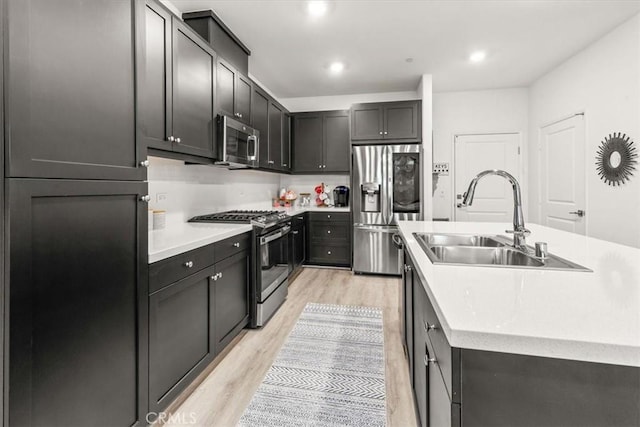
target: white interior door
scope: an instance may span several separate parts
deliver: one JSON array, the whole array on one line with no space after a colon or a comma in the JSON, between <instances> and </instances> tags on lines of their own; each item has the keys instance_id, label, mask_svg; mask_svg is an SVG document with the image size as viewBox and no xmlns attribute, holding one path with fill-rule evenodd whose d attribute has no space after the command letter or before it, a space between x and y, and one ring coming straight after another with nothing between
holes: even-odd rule
<instances>
[{"instance_id":1,"label":"white interior door","mask_svg":"<svg viewBox=\"0 0 640 427\"><path fill-rule=\"evenodd\" d=\"M511 174L520 181L520 134L486 134L482 135L463 135L455 137L455 192L456 196L455 221L491 222L513 222L513 193L512 188L508 181L498 176L486 176L477 185L472 206L458 207L461 202L471 180L480 172L490 169L501 169Z\"/></svg>"},{"instance_id":2,"label":"white interior door","mask_svg":"<svg viewBox=\"0 0 640 427\"><path fill-rule=\"evenodd\" d=\"M586 222L584 216L586 201L585 166L585 128L583 115L577 115L542 128L540 134L540 177L541 217L543 225L584 235L586 231Z\"/></svg>"}]
</instances>

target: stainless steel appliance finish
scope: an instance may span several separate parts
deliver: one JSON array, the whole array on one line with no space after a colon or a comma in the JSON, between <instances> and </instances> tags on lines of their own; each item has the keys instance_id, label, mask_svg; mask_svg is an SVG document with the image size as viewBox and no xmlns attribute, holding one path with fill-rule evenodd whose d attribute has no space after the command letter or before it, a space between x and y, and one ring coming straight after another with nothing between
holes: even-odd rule
<instances>
[{"instance_id":1,"label":"stainless steel appliance finish","mask_svg":"<svg viewBox=\"0 0 640 427\"><path fill-rule=\"evenodd\" d=\"M250 289L250 299L251 327L262 327L286 299L288 292L288 278L293 269L293 260L290 248L291 242L289 238L291 229L291 219L285 212L273 211L229 211L194 217L188 221L193 222L204 222L213 223L218 222L249 223L253 225L252 277Z\"/></svg>"},{"instance_id":2,"label":"stainless steel appliance finish","mask_svg":"<svg viewBox=\"0 0 640 427\"><path fill-rule=\"evenodd\" d=\"M401 220L423 220L423 184L422 149L421 144L405 144L403 145L388 145L354 146L352 150L352 199L354 226L354 245L353 272L401 275L399 250L392 243L392 235L397 232L397 222Z\"/></svg>"},{"instance_id":3,"label":"stainless steel appliance finish","mask_svg":"<svg viewBox=\"0 0 640 427\"><path fill-rule=\"evenodd\" d=\"M230 117L220 115L218 118L218 132L219 136L218 153L219 160L215 164L226 166L230 168L257 168L259 164L259 131L248 126Z\"/></svg>"},{"instance_id":4,"label":"stainless steel appliance finish","mask_svg":"<svg viewBox=\"0 0 640 427\"><path fill-rule=\"evenodd\" d=\"M499 235L492 236L425 233L413 233L416 240L433 264L448 264L487 267L504 267L549 270L591 271L590 269L544 251L544 255L535 256L532 249L523 250L519 247L514 247L509 238Z\"/></svg>"}]
</instances>

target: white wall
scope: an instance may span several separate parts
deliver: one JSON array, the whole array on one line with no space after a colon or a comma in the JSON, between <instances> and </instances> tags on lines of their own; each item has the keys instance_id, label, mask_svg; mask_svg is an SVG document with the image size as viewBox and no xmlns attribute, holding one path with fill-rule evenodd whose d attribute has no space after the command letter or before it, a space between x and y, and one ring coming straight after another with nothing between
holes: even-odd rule
<instances>
[{"instance_id":1,"label":"white wall","mask_svg":"<svg viewBox=\"0 0 640 427\"><path fill-rule=\"evenodd\" d=\"M419 97L422 101L422 115L421 119L422 123L423 167L423 197L424 205L423 219L430 222L433 218L432 178L433 150L433 79L431 74L423 74L420 81L417 91Z\"/></svg>"},{"instance_id":2,"label":"white wall","mask_svg":"<svg viewBox=\"0 0 640 427\"><path fill-rule=\"evenodd\" d=\"M234 209L270 209L272 198L276 196L280 185L280 174L249 170L230 170L218 167L198 165L185 165L184 162L154 157L149 157L150 163L148 174L150 201L150 208L167 210L167 223L184 222L192 216ZM166 199L160 201L157 194L164 194Z\"/></svg>"},{"instance_id":3,"label":"white wall","mask_svg":"<svg viewBox=\"0 0 640 427\"><path fill-rule=\"evenodd\" d=\"M387 102L405 100L419 99L422 97L415 91L408 91L404 92L395 92L377 93L357 94L330 96L306 97L286 98L278 99L289 111L293 112L316 111L341 110L348 109L355 103L378 102Z\"/></svg>"},{"instance_id":4,"label":"white wall","mask_svg":"<svg viewBox=\"0 0 640 427\"><path fill-rule=\"evenodd\" d=\"M526 148L526 141L528 114L528 93L527 88L516 88L495 90L433 93L433 163L445 162L449 163L449 176L438 176L433 205L433 218L447 218L453 221L454 209L454 178L455 174L454 155L454 136L462 134L512 133L522 133L521 145ZM526 168L523 167L521 183L526 201L527 187Z\"/></svg>"},{"instance_id":5,"label":"white wall","mask_svg":"<svg viewBox=\"0 0 640 427\"><path fill-rule=\"evenodd\" d=\"M541 126L578 112L585 112L586 134L586 171L587 204L586 209L587 235L633 246L640 247L640 166L636 165L636 172L630 183L619 187L611 187L602 182L596 173L595 164L596 151L604 137L613 132L621 132L631 136L637 146L640 141L640 15L637 15L536 81L530 88L530 139L536 148L538 144L538 133ZM540 205L538 188L540 160L536 149L531 149L529 159L531 190L529 194L529 204L533 206ZM539 209L529 209L533 219L539 221Z\"/></svg>"}]
</instances>

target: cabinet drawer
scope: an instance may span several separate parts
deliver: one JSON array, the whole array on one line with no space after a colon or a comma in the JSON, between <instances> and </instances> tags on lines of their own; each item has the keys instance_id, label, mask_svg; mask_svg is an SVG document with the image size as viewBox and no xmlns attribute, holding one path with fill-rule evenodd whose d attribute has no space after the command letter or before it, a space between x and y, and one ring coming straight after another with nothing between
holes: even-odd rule
<instances>
[{"instance_id":1,"label":"cabinet drawer","mask_svg":"<svg viewBox=\"0 0 640 427\"><path fill-rule=\"evenodd\" d=\"M150 265L149 272L149 292L150 294L170 284L188 276L206 267L213 265L215 261L214 254L214 245L209 245L197 249L180 254L164 260L159 261Z\"/></svg>"},{"instance_id":2,"label":"cabinet drawer","mask_svg":"<svg viewBox=\"0 0 640 427\"><path fill-rule=\"evenodd\" d=\"M215 257L216 261L220 261L239 252L249 250L251 249L251 232L247 232L242 234L225 239L214 244L215 250Z\"/></svg>"},{"instance_id":3,"label":"cabinet drawer","mask_svg":"<svg viewBox=\"0 0 640 427\"><path fill-rule=\"evenodd\" d=\"M452 348L449 343L429 299L426 297L424 307L424 321L423 327L426 332L430 346L433 348L433 356L437 361L437 365L443 376L448 394L451 401L456 403L460 403L460 380L459 375L460 353L458 348Z\"/></svg>"},{"instance_id":4,"label":"cabinet drawer","mask_svg":"<svg viewBox=\"0 0 640 427\"><path fill-rule=\"evenodd\" d=\"M309 217L311 222L320 221L343 222L350 222L350 213L346 212L309 212Z\"/></svg>"},{"instance_id":5,"label":"cabinet drawer","mask_svg":"<svg viewBox=\"0 0 640 427\"><path fill-rule=\"evenodd\" d=\"M350 238L350 224L342 222L337 223L329 222L318 222L316 223L312 223L310 227L310 237L312 242L317 241L322 241L337 245L339 244L348 245Z\"/></svg>"},{"instance_id":6,"label":"cabinet drawer","mask_svg":"<svg viewBox=\"0 0 640 427\"><path fill-rule=\"evenodd\" d=\"M318 245L312 244L310 248L309 261L311 263L334 265L350 265L350 251L349 246Z\"/></svg>"}]
</instances>

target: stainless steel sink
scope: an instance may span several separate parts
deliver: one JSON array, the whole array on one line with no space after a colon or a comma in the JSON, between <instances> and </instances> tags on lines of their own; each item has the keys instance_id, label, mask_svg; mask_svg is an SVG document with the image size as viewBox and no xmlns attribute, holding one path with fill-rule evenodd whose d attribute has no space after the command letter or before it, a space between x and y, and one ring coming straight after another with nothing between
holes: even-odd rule
<instances>
[{"instance_id":1,"label":"stainless steel sink","mask_svg":"<svg viewBox=\"0 0 640 427\"><path fill-rule=\"evenodd\" d=\"M414 236L433 264L445 264L475 266L520 268L553 270L592 271L584 267L551 254L544 258L540 258L533 256L533 248L529 248L529 254L512 246L509 239L504 236L493 236L429 233L413 233Z\"/></svg>"}]
</instances>

